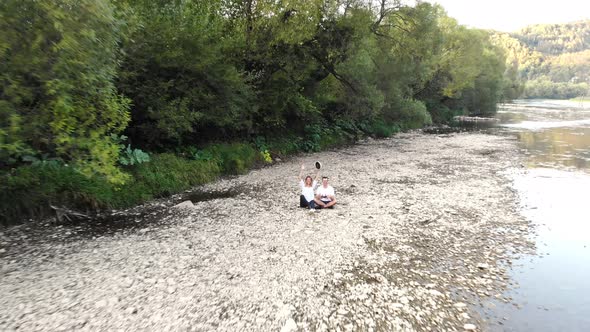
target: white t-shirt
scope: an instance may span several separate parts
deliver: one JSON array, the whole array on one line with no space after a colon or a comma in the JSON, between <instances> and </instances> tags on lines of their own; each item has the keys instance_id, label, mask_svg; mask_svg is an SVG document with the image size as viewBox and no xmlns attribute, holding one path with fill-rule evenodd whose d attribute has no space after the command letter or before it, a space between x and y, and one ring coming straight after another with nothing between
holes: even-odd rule
<instances>
[{"instance_id":1,"label":"white t-shirt","mask_svg":"<svg viewBox=\"0 0 590 332\"><path fill-rule=\"evenodd\" d=\"M329 201L332 199L327 196L335 196L335 192L333 187L329 185L328 186L324 188L324 187L325 186L321 185L317 188L316 193L318 195L319 195L321 200L325 201Z\"/></svg>"},{"instance_id":2,"label":"white t-shirt","mask_svg":"<svg viewBox=\"0 0 590 332\"><path fill-rule=\"evenodd\" d=\"M316 187L317 183L318 182L314 180L312 183L312 186L310 187L305 186L305 184L303 180L301 180L300 183L300 185L302 193L301 193L309 203L311 201L314 199L314 188Z\"/></svg>"}]
</instances>

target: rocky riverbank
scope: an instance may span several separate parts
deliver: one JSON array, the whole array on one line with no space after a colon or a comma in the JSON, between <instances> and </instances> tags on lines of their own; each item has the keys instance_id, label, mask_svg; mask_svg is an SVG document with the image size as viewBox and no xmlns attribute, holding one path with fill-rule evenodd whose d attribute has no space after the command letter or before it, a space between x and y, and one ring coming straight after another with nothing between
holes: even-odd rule
<instances>
[{"instance_id":1,"label":"rocky riverbank","mask_svg":"<svg viewBox=\"0 0 590 332\"><path fill-rule=\"evenodd\" d=\"M507 137L470 133L435 135L408 132L387 140L372 140L344 149L304 156L235 178L222 180L188 193L121 212L116 216L88 223L62 225L36 224L9 228L0 232L0 330L149 330L226 331L253 330L431 331L485 330L485 321L477 315L481 301L491 297L510 302L501 293L509 281L506 270L515 254L530 249L528 224L518 215L516 197L509 180L509 174L519 162L514 140ZM314 160L322 160L323 170L335 188L339 203L335 209L312 213L298 207L297 175L301 161L312 167ZM194 207L174 208L174 204L192 197Z\"/></svg>"}]
</instances>

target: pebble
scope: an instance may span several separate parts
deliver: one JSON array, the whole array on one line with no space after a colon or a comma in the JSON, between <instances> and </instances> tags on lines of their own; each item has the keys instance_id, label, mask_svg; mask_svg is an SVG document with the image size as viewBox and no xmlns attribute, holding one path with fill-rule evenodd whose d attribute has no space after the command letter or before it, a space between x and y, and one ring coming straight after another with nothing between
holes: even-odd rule
<instances>
[{"instance_id":1,"label":"pebble","mask_svg":"<svg viewBox=\"0 0 590 332\"><path fill-rule=\"evenodd\" d=\"M295 321L291 318L289 318L285 323L281 329L280 332L292 332L297 330L297 325Z\"/></svg>"},{"instance_id":2,"label":"pebble","mask_svg":"<svg viewBox=\"0 0 590 332\"><path fill-rule=\"evenodd\" d=\"M135 307L129 307L124 311L128 314L136 314L137 312L137 308Z\"/></svg>"},{"instance_id":3,"label":"pebble","mask_svg":"<svg viewBox=\"0 0 590 332\"><path fill-rule=\"evenodd\" d=\"M190 209L195 207L191 200L187 200L173 206L173 208L182 209Z\"/></svg>"},{"instance_id":4,"label":"pebble","mask_svg":"<svg viewBox=\"0 0 590 332\"><path fill-rule=\"evenodd\" d=\"M476 330L476 326L473 324L466 324L463 326L464 330L471 331L472 331Z\"/></svg>"},{"instance_id":5,"label":"pebble","mask_svg":"<svg viewBox=\"0 0 590 332\"><path fill-rule=\"evenodd\" d=\"M120 298L115 296L113 297L111 297L107 300L109 305L112 306L116 305L120 300Z\"/></svg>"},{"instance_id":6,"label":"pebble","mask_svg":"<svg viewBox=\"0 0 590 332\"><path fill-rule=\"evenodd\" d=\"M100 300L96 302L95 305L96 308L103 308L107 306L107 301L105 300Z\"/></svg>"},{"instance_id":7,"label":"pebble","mask_svg":"<svg viewBox=\"0 0 590 332\"><path fill-rule=\"evenodd\" d=\"M130 278L125 278L122 283L123 287L129 288L130 287L134 284L134 280Z\"/></svg>"}]
</instances>

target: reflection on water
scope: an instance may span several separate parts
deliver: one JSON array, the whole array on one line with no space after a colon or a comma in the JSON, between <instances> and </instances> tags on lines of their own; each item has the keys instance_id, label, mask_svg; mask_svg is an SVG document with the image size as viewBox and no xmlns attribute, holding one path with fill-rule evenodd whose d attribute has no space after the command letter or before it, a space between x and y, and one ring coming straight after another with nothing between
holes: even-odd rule
<instances>
[{"instance_id":1,"label":"reflection on water","mask_svg":"<svg viewBox=\"0 0 590 332\"><path fill-rule=\"evenodd\" d=\"M590 105L585 105L578 102L560 101L520 101L513 104L504 104L501 108L498 116L504 128L517 134L524 153L528 156L527 163L527 168L540 167L545 167L574 170L575 169L590 173Z\"/></svg>"},{"instance_id":2,"label":"reflection on water","mask_svg":"<svg viewBox=\"0 0 590 332\"><path fill-rule=\"evenodd\" d=\"M492 321L490 330L507 331L587 331L590 324L590 271L590 223L588 223L588 188L590 188L590 176L577 172L538 168L529 170L524 176L516 178L514 184L520 195L523 215L537 225L537 234L536 239L538 256L524 257L514 262L511 274L519 286L509 291L507 295L513 298L513 304L496 303L495 316L508 318L502 325L493 325L501 320Z\"/></svg>"},{"instance_id":3,"label":"reflection on water","mask_svg":"<svg viewBox=\"0 0 590 332\"><path fill-rule=\"evenodd\" d=\"M536 242L539 256L524 257L514 262L511 276L519 286L510 290L507 295L513 298L513 303L491 302L489 329L501 331L587 331L590 326L590 222L590 208L588 204L590 200L590 105L563 101L520 101L513 104L504 104L498 116L507 132L517 135L522 151L525 155L527 171L514 179L514 185L519 195L523 215L537 226Z\"/></svg>"},{"instance_id":4,"label":"reflection on water","mask_svg":"<svg viewBox=\"0 0 590 332\"><path fill-rule=\"evenodd\" d=\"M526 131L518 133L519 141L523 146L528 157L527 162L528 168L539 167L564 168L576 168L583 171L589 171L590 169L590 137L590 128L580 128L576 129L568 128L553 128L549 130L539 131Z\"/></svg>"}]
</instances>

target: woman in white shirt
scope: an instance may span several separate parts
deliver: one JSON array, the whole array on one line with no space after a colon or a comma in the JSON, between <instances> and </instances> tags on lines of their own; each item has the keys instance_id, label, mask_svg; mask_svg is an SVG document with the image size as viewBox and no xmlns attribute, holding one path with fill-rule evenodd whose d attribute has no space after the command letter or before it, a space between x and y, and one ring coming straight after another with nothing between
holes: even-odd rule
<instances>
[{"instance_id":1,"label":"woman in white shirt","mask_svg":"<svg viewBox=\"0 0 590 332\"><path fill-rule=\"evenodd\" d=\"M316 174L315 180L309 175L303 178L303 172L305 167L302 163L300 173L298 177L301 189L300 202L300 207L307 207L311 209L315 209L316 203L314 200L314 190L317 185L317 180L319 176L319 168Z\"/></svg>"}]
</instances>

